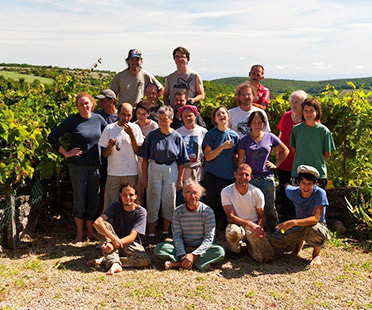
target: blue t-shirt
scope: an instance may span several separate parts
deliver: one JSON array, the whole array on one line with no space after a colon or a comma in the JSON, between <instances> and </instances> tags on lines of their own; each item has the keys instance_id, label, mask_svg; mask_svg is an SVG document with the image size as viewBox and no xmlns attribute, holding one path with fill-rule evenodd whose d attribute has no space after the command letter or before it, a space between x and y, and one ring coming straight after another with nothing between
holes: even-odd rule
<instances>
[{"instance_id":1,"label":"blue t-shirt","mask_svg":"<svg viewBox=\"0 0 372 310\"><path fill-rule=\"evenodd\" d=\"M271 133L264 132L262 139L258 143L248 134L240 140L238 148L245 150L245 157L244 161L252 167L252 173L254 178L272 176L274 172L266 167L266 161L268 161L273 147L275 147L280 144L281 140L278 137Z\"/></svg>"},{"instance_id":2,"label":"blue t-shirt","mask_svg":"<svg viewBox=\"0 0 372 310\"><path fill-rule=\"evenodd\" d=\"M324 223L326 222L325 218L326 208L328 205L328 201L325 190L315 185L313 189L312 195L308 198L301 198L300 186L294 186L288 185L286 188L286 195L293 203L295 205L296 219L300 219L307 218L313 216L315 206L323 206L322 214L319 220L320 223Z\"/></svg>"},{"instance_id":3,"label":"blue t-shirt","mask_svg":"<svg viewBox=\"0 0 372 310\"><path fill-rule=\"evenodd\" d=\"M107 208L104 213L108 218L113 220L113 228L115 232L119 238L123 238L129 235L132 230L134 230L138 233L135 241L141 244L141 240L140 235L145 235L146 231L146 227L147 211L142 206L138 205L136 209L132 211L128 211L124 210L123 205L121 201L117 201Z\"/></svg>"},{"instance_id":4,"label":"blue t-shirt","mask_svg":"<svg viewBox=\"0 0 372 310\"><path fill-rule=\"evenodd\" d=\"M113 123L119 120L117 113L112 114L108 114L102 109L98 110L93 112L100 115L105 119L105 121L109 124Z\"/></svg>"},{"instance_id":5,"label":"blue t-shirt","mask_svg":"<svg viewBox=\"0 0 372 310\"><path fill-rule=\"evenodd\" d=\"M166 135L161 132L160 128L150 131L145 139L139 150L139 154L138 155L146 159L150 159L154 161L159 164L165 164L170 165L174 162L177 162L178 165L182 165L189 161L185 145L182 137L177 131L173 130L170 134Z\"/></svg>"},{"instance_id":6,"label":"blue t-shirt","mask_svg":"<svg viewBox=\"0 0 372 310\"><path fill-rule=\"evenodd\" d=\"M239 137L237 133L229 128L225 131L221 131L217 128L213 128L207 132L204 138L202 145L202 149L205 150L205 146L208 145L211 147L212 151L228 140L233 141L233 147L230 149L226 149L221 152L216 158L210 161L206 161L205 166L206 171L220 178L227 179L234 179L235 163L233 158L237 152L237 146L239 141Z\"/></svg>"},{"instance_id":7,"label":"blue t-shirt","mask_svg":"<svg viewBox=\"0 0 372 310\"><path fill-rule=\"evenodd\" d=\"M48 141L57 151L61 145L59 138L66 133L70 133L71 136L70 149L78 147L82 150L82 155L68 158L69 162L72 163L83 166L100 165L100 148L97 146L102 132L107 125L106 121L99 115L95 113L92 113L90 119L83 118L78 112L77 114L71 115L63 121L60 125L53 129L48 138Z\"/></svg>"}]
</instances>

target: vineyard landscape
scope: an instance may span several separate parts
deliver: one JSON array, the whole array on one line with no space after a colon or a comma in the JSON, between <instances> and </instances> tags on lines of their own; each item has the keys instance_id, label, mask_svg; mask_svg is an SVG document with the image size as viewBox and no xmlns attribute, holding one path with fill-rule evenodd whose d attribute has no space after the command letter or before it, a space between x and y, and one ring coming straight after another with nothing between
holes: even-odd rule
<instances>
[{"instance_id":1,"label":"vineyard landscape","mask_svg":"<svg viewBox=\"0 0 372 310\"><path fill-rule=\"evenodd\" d=\"M268 87L273 94L267 112L273 133L278 134L277 125L284 112L289 110L289 95L293 90L302 89L321 102L323 113L322 121L331 131L337 148L327 162L328 170L329 188L354 188L349 207L345 209L344 219L348 229L341 237L334 232L324 252L325 266L318 270L306 270L306 258L296 260L294 268L285 257L270 265L258 264L246 259L240 266L234 259L207 275L192 271L172 271L164 273L159 262L154 262L152 269L139 271L124 271L125 275L107 279L102 272L85 267L85 261L97 254L96 247L88 242L81 248L67 245L66 217L53 213L42 213L49 218L38 218L38 225L44 221L51 231L42 230L38 233L34 226L32 248L23 247L17 251L7 251L0 261L0 306L5 309L45 307L69 308L73 307L91 309L120 308L135 309L155 306L160 309L169 309L169 303L173 301L175 310L192 304L189 308L222 309L245 309L247 304L259 308L276 307L292 309L305 309L345 308L362 309L372 308L372 242L372 207L370 203L372 189L372 77L323 81L304 81L265 79L262 84ZM74 100L76 94L83 90L95 96L102 90L109 87L114 72L89 69L75 69L2 63L0 67L0 225L2 230L8 223L9 217L8 208L11 197L32 189L37 181L41 188L47 183L50 192L62 180L66 180L67 161L53 150L47 141L47 137L52 129L70 114L77 112ZM230 108L235 107L234 91L237 85L247 80L247 77L231 77L204 82L207 98L197 106L210 127L210 114L215 107L222 104ZM125 292L114 299L110 294L110 290ZM61 235L52 232L54 227L62 230ZM164 77L157 77L160 82L164 83ZM343 263L331 264L336 259ZM67 145L68 137L62 142Z\"/></svg>"}]
</instances>

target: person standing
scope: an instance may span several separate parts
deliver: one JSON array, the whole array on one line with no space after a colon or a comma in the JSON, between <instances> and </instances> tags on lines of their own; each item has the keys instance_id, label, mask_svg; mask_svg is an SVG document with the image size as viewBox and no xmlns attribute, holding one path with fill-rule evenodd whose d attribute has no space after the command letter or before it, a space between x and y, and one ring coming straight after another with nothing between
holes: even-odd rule
<instances>
[{"instance_id":1,"label":"person standing","mask_svg":"<svg viewBox=\"0 0 372 310\"><path fill-rule=\"evenodd\" d=\"M270 90L266 87L265 87L260 83L264 78L264 69L262 65L257 64L252 66L250 72L249 71L250 82L256 89L256 96L253 102L254 106L259 108L265 110L269 104L270 98Z\"/></svg>"}]
</instances>

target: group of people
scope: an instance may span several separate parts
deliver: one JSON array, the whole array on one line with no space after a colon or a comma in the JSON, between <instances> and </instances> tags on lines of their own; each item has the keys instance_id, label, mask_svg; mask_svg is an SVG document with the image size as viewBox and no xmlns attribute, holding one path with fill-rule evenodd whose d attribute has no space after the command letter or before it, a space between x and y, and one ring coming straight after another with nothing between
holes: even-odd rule
<instances>
[{"instance_id":1,"label":"group of people","mask_svg":"<svg viewBox=\"0 0 372 310\"><path fill-rule=\"evenodd\" d=\"M101 240L103 258L87 262L91 265L104 263L110 275L119 272L125 267L144 267L151 263L140 238L145 235L149 243L155 244L157 227L161 226L161 242L155 246L155 255L165 260L164 269L195 266L202 271L210 270L212 264L222 260L226 254L224 248L214 243L216 227L223 227L232 252L239 253L244 242L252 258L259 262L271 262L275 250L298 254L305 241L314 248L312 265L320 264L320 247L329 236L325 221L325 210L328 204L324 188L327 182L326 161L335 148L331 133L321 122L321 106L315 99L308 99L304 91L295 91L290 98L290 111L285 113L279 123L279 138L272 133L266 111L271 93L260 83L264 76L264 68L260 65L252 66L249 76L250 80L238 86L235 94L237 107L229 110L224 106L219 106L213 110L211 117L214 127L207 131L205 123L195 103L205 98L202 79L198 73L188 68L190 53L185 47L178 47L172 52L177 69L166 78L165 87L151 74L142 69L142 52L136 49L129 50L127 60L128 68L114 76L110 88L103 91L94 98L88 93L80 93L76 98L78 113L70 116L50 132L49 139L51 145L69 160L69 172L73 189L73 214L77 230L74 244L84 241L84 220L86 224L86 238ZM283 223L279 223L279 219L275 204L274 169L278 169ZM69 148L59 139L66 133L71 135ZM277 150L276 161L270 161L272 149ZM102 211L99 202L99 191L103 194ZM157 98L164 96L164 105L159 105ZM102 108L96 111L96 98ZM157 224L161 215L162 225Z\"/></svg>"}]
</instances>

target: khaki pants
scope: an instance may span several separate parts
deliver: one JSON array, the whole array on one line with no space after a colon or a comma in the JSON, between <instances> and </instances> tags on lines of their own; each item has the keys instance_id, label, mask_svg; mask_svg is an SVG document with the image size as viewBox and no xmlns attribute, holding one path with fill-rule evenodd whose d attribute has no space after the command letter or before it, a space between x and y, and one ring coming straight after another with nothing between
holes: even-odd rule
<instances>
[{"instance_id":1,"label":"khaki pants","mask_svg":"<svg viewBox=\"0 0 372 310\"><path fill-rule=\"evenodd\" d=\"M253 233L247 228L233 224L228 224L225 231L225 236L230 245L232 252L239 253L241 249L241 244L244 239L248 241L247 248L248 252L253 259L259 262L270 262L273 258L274 253L272 248L267 238L268 237L260 238L255 237Z\"/></svg>"},{"instance_id":2,"label":"khaki pants","mask_svg":"<svg viewBox=\"0 0 372 310\"><path fill-rule=\"evenodd\" d=\"M137 188L138 175L132 176L112 176L108 175L107 177L104 196L104 212L110 205L119 200L120 188L125 184L129 183L133 183L136 188Z\"/></svg>"},{"instance_id":3,"label":"khaki pants","mask_svg":"<svg viewBox=\"0 0 372 310\"><path fill-rule=\"evenodd\" d=\"M120 249L116 249L109 253L102 251L104 256L105 265L108 270L114 263L118 263L123 267L131 268L145 267L150 264L150 260L148 256L145 251L144 247L140 244L136 242L132 242L134 243L127 245ZM116 235L115 231L114 231L112 226L108 221L104 221L106 228L112 233ZM98 236L101 243L101 245L106 242L111 242L111 240L99 234Z\"/></svg>"}]
</instances>

